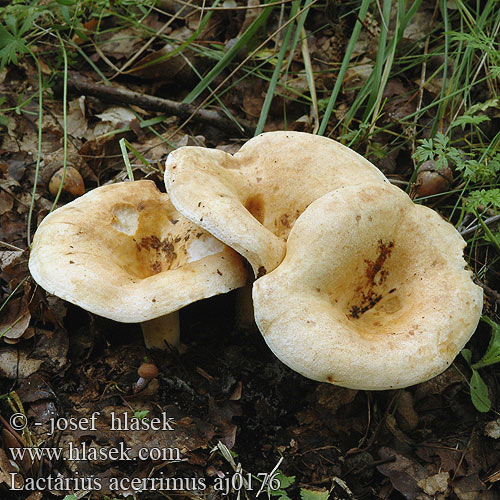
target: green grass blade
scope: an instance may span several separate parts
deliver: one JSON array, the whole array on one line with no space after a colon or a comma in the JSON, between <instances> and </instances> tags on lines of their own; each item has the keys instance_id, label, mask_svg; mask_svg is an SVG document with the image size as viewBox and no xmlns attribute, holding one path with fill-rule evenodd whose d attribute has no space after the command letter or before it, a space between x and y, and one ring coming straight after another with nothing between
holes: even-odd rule
<instances>
[{"instance_id":1,"label":"green grass blade","mask_svg":"<svg viewBox=\"0 0 500 500\"><path fill-rule=\"evenodd\" d=\"M382 12L382 18L381 29L376 58L375 65L373 72L373 84L367 105L367 109L374 108L381 85L382 72L384 64L389 22L392 4L392 0L384 0Z\"/></svg>"},{"instance_id":2,"label":"green grass blade","mask_svg":"<svg viewBox=\"0 0 500 500\"><path fill-rule=\"evenodd\" d=\"M337 98L340 91L343 80L347 71L353 50L360 33L362 25L367 14L370 4L370 0L363 0L359 12L358 17L345 53L339 73L335 84L329 99L329 101L321 122L318 132L319 135L324 135Z\"/></svg>"},{"instance_id":3,"label":"green grass blade","mask_svg":"<svg viewBox=\"0 0 500 500\"><path fill-rule=\"evenodd\" d=\"M383 83L384 87L390 75L390 71L392 67L393 59L399 43L403 37L406 27L416 13L423 0L416 0L405 15L404 10L404 4L400 1L398 5L398 19L396 32L385 51L384 60L386 64L383 76L385 83ZM361 107L363 103L369 96L372 90L375 86L374 81L375 72L372 72L360 90L344 119L344 129L349 126L351 121ZM372 122L377 119L377 100L371 107L367 107L365 115L367 117L373 115ZM360 129L351 140L349 143L350 146L355 143L363 131ZM380 90L377 86L378 96L378 103L382 100L383 88Z\"/></svg>"},{"instance_id":4,"label":"green grass blade","mask_svg":"<svg viewBox=\"0 0 500 500\"><path fill-rule=\"evenodd\" d=\"M127 146L125 142L126 140L127 139L124 138L120 139L119 144L124 162L125 164L126 170L130 181L134 181L133 169L132 168L129 157L128 158Z\"/></svg>"},{"instance_id":5,"label":"green grass blade","mask_svg":"<svg viewBox=\"0 0 500 500\"><path fill-rule=\"evenodd\" d=\"M259 119L258 123L255 130L254 135L260 134L264 129L264 128L275 91L282 68L284 59L289 46L290 38L293 30L294 24L290 23L287 28L284 35L274 71L270 82L268 88ZM292 19L296 14L299 9L300 4L300 0L293 0L289 18ZM289 52L293 53L293 49Z\"/></svg>"},{"instance_id":6,"label":"green grass blade","mask_svg":"<svg viewBox=\"0 0 500 500\"><path fill-rule=\"evenodd\" d=\"M38 128L37 151L37 155L31 200L27 220L27 244L29 248L31 245L31 225L35 202L35 198L39 176L42 151L42 141L43 119L43 84L41 68L39 62L34 53L30 51L30 54L33 58L36 64L38 76Z\"/></svg>"},{"instance_id":7,"label":"green grass blade","mask_svg":"<svg viewBox=\"0 0 500 500\"><path fill-rule=\"evenodd\" d=\"M194 101L212 82L230 63L243 48L253 37L259 28L263 26L274 7L270 6L265 8L262 12L247 29L234 45L227 52L220 60L208 73L203 79L186 97L183 102L191 105Z\"/></svg>"},{"instance_id":8,"label":"green grass blade","mask_svg":"<svg viewBox=\"0 0 500 500\"><path fill-rule=\"evenodd\" d=\"M173 57L181 52L190 45L202 34L205 27L209 21L215 11L216 10L208 10L208 11L203 18L195 32L187 39L183 42L176 48L167 54L158 57L153 60L149 61L143 65L134 67L134 72L140 69L144 69L148 67L162 62ZM215 0L212 6L213 8L217 6L220 2L220 0Z\"/></svg>"},{"instance_id":9,"label":"green grass blade","mask_svg":"<svg viewBox=\"0 0 500 500\"><path fill-rule=\"evenodd\" d=\"M67 92L68 70L68 62L67 55L62 38L58 32L56 32L59 40L63 57L64 68L63 75L63 168L61 182L51 208L50 213L54 210L58 202L63 189L66 176L67 166L67 147L68 143L67 124Z\"/></svg>"}]
</instances>

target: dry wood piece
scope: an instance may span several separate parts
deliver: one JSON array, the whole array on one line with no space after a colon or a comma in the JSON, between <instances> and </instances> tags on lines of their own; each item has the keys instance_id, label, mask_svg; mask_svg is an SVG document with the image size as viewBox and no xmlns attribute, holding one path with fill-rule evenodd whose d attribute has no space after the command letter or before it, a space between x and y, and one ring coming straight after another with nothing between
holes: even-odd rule
<instances>
[{"instance_id":1,"label":"dry wood piece","mask_svg":"<svg viewBox=\"0 0 500 500\"><path fill-rule=\"evenodd\" d=\"M102 84L97 84L87 79L76 73L70 73L68 80L68 89L70 92L82 95L93 96L105 101L120 104L129 104L136 105L147 110L161 112L177 116L184 120L190 118L194 121L200 123L207 124L233 134L241 135L250 134L253 129L252 125L244 120L239 120L241 127L227 117L216 111L203 109L199 109L195 106L183 103L131 91L122 88L109 86ZM61 86L55 88L56 93L61 91Z\"/></svg>"}]
</instances>

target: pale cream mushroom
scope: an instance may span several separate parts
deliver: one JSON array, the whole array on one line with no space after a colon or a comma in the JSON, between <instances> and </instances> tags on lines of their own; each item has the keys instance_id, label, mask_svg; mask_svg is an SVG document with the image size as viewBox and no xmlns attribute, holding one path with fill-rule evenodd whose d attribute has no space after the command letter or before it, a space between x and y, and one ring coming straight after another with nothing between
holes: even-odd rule
<instances>
[{"instance_id":1,"label":"pale cream mushroom","mask_svg":"<svg viewBox=\"0 0 500 500\"><path fill-rule=\"evenodd\" d=\"M289 235L285 259L274 271L255 281L253 289L256 322L269 347L286 365L309 378L355 389L378 390L406 387L432 378L447 368L473 333L480 318L482 307L482 289L474 284L463 257L464 241L454 227L429 208L414 204L404 192L390 184L377 184L347 187L330 192L311 204L296 222Z\"/></svg>"},{"instance_id":2,"label":"pale cream mushroom","mask_svg":"<svg viewBox=\"0 0 500 500\"><path fill-rule=\"evenodd\" d=\"M283 259L285 252L285 241L295 221L311 202L330 191L343 186L373 182L388 182L383 174L368 161L350 149L331 139L305 133L280 131L261 134L247 142L234 156L219 150L196 147L182 147L171 153L166 161L165 183L172 202L182 214L243 255L250 263L256 275L260 276L274 269Z\"/></svg>"},{"instance_id":3,"label":"pale cream mushroom","mask_svg":"<svg viewBox=\"0 0 500 500\"><path fill-rule=\"evenodd\" d=\"M168 195L160 192L152 181L125 182L99 187L51 213L43 220L35 234L29 261L29 269L36 282L49 292L98 315L123 323L141 322L147 347L166 348L165 342L179 347L178 309L195 301L229 291L244 285L246 274L241 257L231 249L179 214L170 202Z\"/></svg>"}]
</instances>

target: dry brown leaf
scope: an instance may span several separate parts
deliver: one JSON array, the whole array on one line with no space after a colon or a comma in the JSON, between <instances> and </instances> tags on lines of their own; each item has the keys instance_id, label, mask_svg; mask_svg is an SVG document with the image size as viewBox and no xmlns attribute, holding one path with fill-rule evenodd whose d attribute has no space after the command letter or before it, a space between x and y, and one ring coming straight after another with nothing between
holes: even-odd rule
<instances>
[{"instance_id":1,"label":"dry brown leaf","mask_svg":"<svg viewBox=\"0 0 500 500\"><path fill-rule=\"evenodd\" d=\"M80 32L86 35L91 36L94 32L98 25L100 21L98 18L91 18L89 21L85 22L81 28L80 27ZM86 41L77 34L75 34L71 40L77 45L82 45Z\"/></svg>"},{"instance_id":2,"label":"dry brown leaf","mask_svg":"<svg viewBox=\"0 0 500 500\"><path fill-rule=\"evenodd\" d=\"M31 316L28 306L28 298L26 292L22 297L12 298L8 301L2 312L2 316L0 319L0 334L4 339L17 340L22 337L30 322Z\"/></svg>"},{"instance_id":3,"label":"dry brown leaf","mask_svg":"<svg viewBox=\"0 0 500 500\"><path fill-rule=\"evenodd\" d=\"M196 67L194 53L191 51L184 51L171 57L165 58L174 51L175 47L169 44L167 44L159 50L151 53L137 61L127 72L133 76L143 79L148 80L162 81L175 83L181 81L186 85L195 75L191 66Z\"/></svg>"},{"instance_id":4,"label":"dry brown leaf","mask_svg":"<svg viewBox=\"0 0 500 500\"><path fill-rule=\"evenodd\" d=\"M401 429L405 432L411 431L417 428L419 422L419 418L417 412L415 411L412 394L408 390L402 390L398 400L396 411L397 421Z\"/></svg>"},{"instance_id":5,"label":"dry brown leaf","mask_svg":"<svg viewBox=\"0 0 500 500\"><path fill-rule=\"evenodd\" d=\"M23 479L21 475L17 473L19 471L11 463L5 451L0 448L0 485L2 482L10 486L8 487L14 486L21 489L24 483ZM14 481L14 485L12 485L12 479L11 474L15 472Z\"/></svg>"},{"instance_id":6,"label":"dry brown leaf","mask_svg":"<svg viewBox=\"0 0 500 500\"><path fill-rule=\"evenodd\" d=\"M11 195L6 192L2 190L0 190L0 215L1 215L9 211L13 208L14 204L14 199Z\"/></svg>"},{"instance_id":7,"label":"dry brown leaf","mask_svg":"<svg viewBox=\"0 0 500 500\"><path fill-rule=\"evenodd\" d=\"M0 376L10 379L14 379L18 378L20 379L28 377L34 373L40 368L42 361L30 357L30 353L23 350L19 350L11 347L9 348L0 349Z\"/></svg>"},{"instance_id":8,"label":"dry brown leaf","mask_svg":"<svg viewBox=\"0 0 500 500\"><path fill-rule=\"evenodd\" d=\"M358 393L358 391L328 384L319 384L315 392L318 403L328 409L334 416L340 408L351 403Z\"/></svg>"},{"instance_id":9,"label":"dry brown leaf","mask_svg":"<svg viewBox=\"0 0 500 500\"><path fill-rule=\"evenodd\" d=\"M435 495L438 493L445 493L447 489L450 480L450 476L448 472L441 472L432 476L422 479L417 482L418 486L426 493L429 495Z\"/></svg>"},{"instance_id":10,"label":"dry brown leaf","mask_svg":"<svg viewBox=\"0 0 500 500\"><path fill-rule=\"evenodd\" d=\"M499 439L500 437L500 419L496 419L496 420L488 422L485 427L485 435L493 439Z\"/></svg>"},{"instance_id":11,"label":"dry brown leaf","mask_svg":"<svg viewBox=\"0 0 500 500\"><path fill-rule=\"evenodd\" d=\"M462 450L451 446L447 446L442 443L422 443L417 447L416 452L419 457L424 460L430 462L436 462L435 458L439 459L435 465L436 470L438 469L448 472L456 477L462 476L464 472L464 466L463 461L459 471L458 467L461 462L462 454Z\"/></svg>"},{"instance_id":12,"label":"dry brown leaf","mask_svg":"<svg viewBox=\"0 0 500 500\"><path fill-rule=\"evenodd\" d=\"M85 97L81 96L80 98L72 99L69 103L67 115L67 131L68 135L75 137L80 139L86 137L88 126L87 120L85 116L84 105Z\"/></svg>"},{"instance_id":13,"label":"dry brown leaf","mask_svg":"<svg viewBox=\"0 0 500 500\"><path fill-rule=\"evenodd\" d=\"M130 57L130 55L135 53L135 52L143 42L142 38L143 32L132 27L121 29L121 30L108 33L99 36L98 45L100 49L106 56L114 58L118 60Z\"/></svg>"},{"instance_id":14,"label":"dry brown leaf","mask_svg":"<svg viewBox=\"0 0 500 500\"><path fill-rule=\"evenodd\" d=\"M221 442L231 449L235 446L237 427L231 419L235 416L239 416L243 415L240 403L232 400L221 401L217 401L211 398L209 402L209 414L210 420L216 427L218 431L217 435Z\"/></svg>"},{"instance_id":15,"label":"dry brown leaf","mask_svg":"<svg viewBox=\"0 0 500 500\"><path fill-rule=\"evenodd\" d=\"M477 474L471 474L453 483L453 492L459 500L498 500L498 493L492 490L488 491L486 486L479 478Z\"/></svg>"},{"instance_id":16,"label":"dry brown leaf","mask_svg":"<svg viewBox=\"0 0 500 500\"><path fill-rule=\"evenodd\" d=\"M394 488L402 494L407 500L431 500L432 497L423 492L418 485L418 481L427 477L425 469L417 462L400 454L394 450L388 447L382 447L379 451L379 455L381 459L388 459L395 456L395 461L376 466L380 473L381 473L389 478Z\"/></svg>"}]
</instances>

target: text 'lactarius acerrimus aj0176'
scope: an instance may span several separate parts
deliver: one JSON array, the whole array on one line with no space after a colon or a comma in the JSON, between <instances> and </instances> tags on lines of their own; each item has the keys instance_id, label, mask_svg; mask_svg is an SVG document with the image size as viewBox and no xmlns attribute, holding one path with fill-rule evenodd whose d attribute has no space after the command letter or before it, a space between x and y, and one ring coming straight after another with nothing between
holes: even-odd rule
<instances>
[{"instance_id":1,"label":"text 'lactarius acerrimus aj0176'","mask_svg":"<svg viewBox=\"0 0 500 500\"><path fill-rule=\"evenodd\" d=\"M262 134L250 140L234 156L220 150L198 147L182 147L170 153L166 162L165 183L172 202L182 214L237 251L249 261L256 275L260 276L274 269L282 260L285 254L286 239L296 219L310 203L328 192L343 186L373 182L388 183L384 175L373 165L354 151L331 139L306 133L278 131Z\"/></svg>"},{"instance_id":2,"label":"text 'lactarius acerrimus aj0176'","mask_svg":"<svg viewBox=\"0 0 500 500\"><path fill-rule=\"evenodd\" d=\"M170 202L168 195L160 192L151 180L118 183L97 188L74 201L54 211L43 220L35 234L29 261L30 272L37 283L49 292L98 315L120 322L130 323L141 322L147 347L165 348L167 343L179 347L178 309L195 301L232 290L245 284L246 274L241 258L231 249L179 214Z\"/></svg>"},{"instance_id":3,"label":"text 'lactarius acerrimus aj0176'","mask_svg":"<svg viewBox=\"0 0 500 500\"><path fill-rule=\"evenodd\" d=\"M447 368L474 332L480 318L482 307L482 289L474 284L463 257L465 242L454 227L429 208L414 204L402 190L390 184L350 186L330 192L311 204L297 220L289 235L285 259L275 270L254 282L253 295L256 322L265 340L277 357L294 370L310 378L354 389L379 390L405 387L428 380Z\"/></svg>"}]
</instances>

